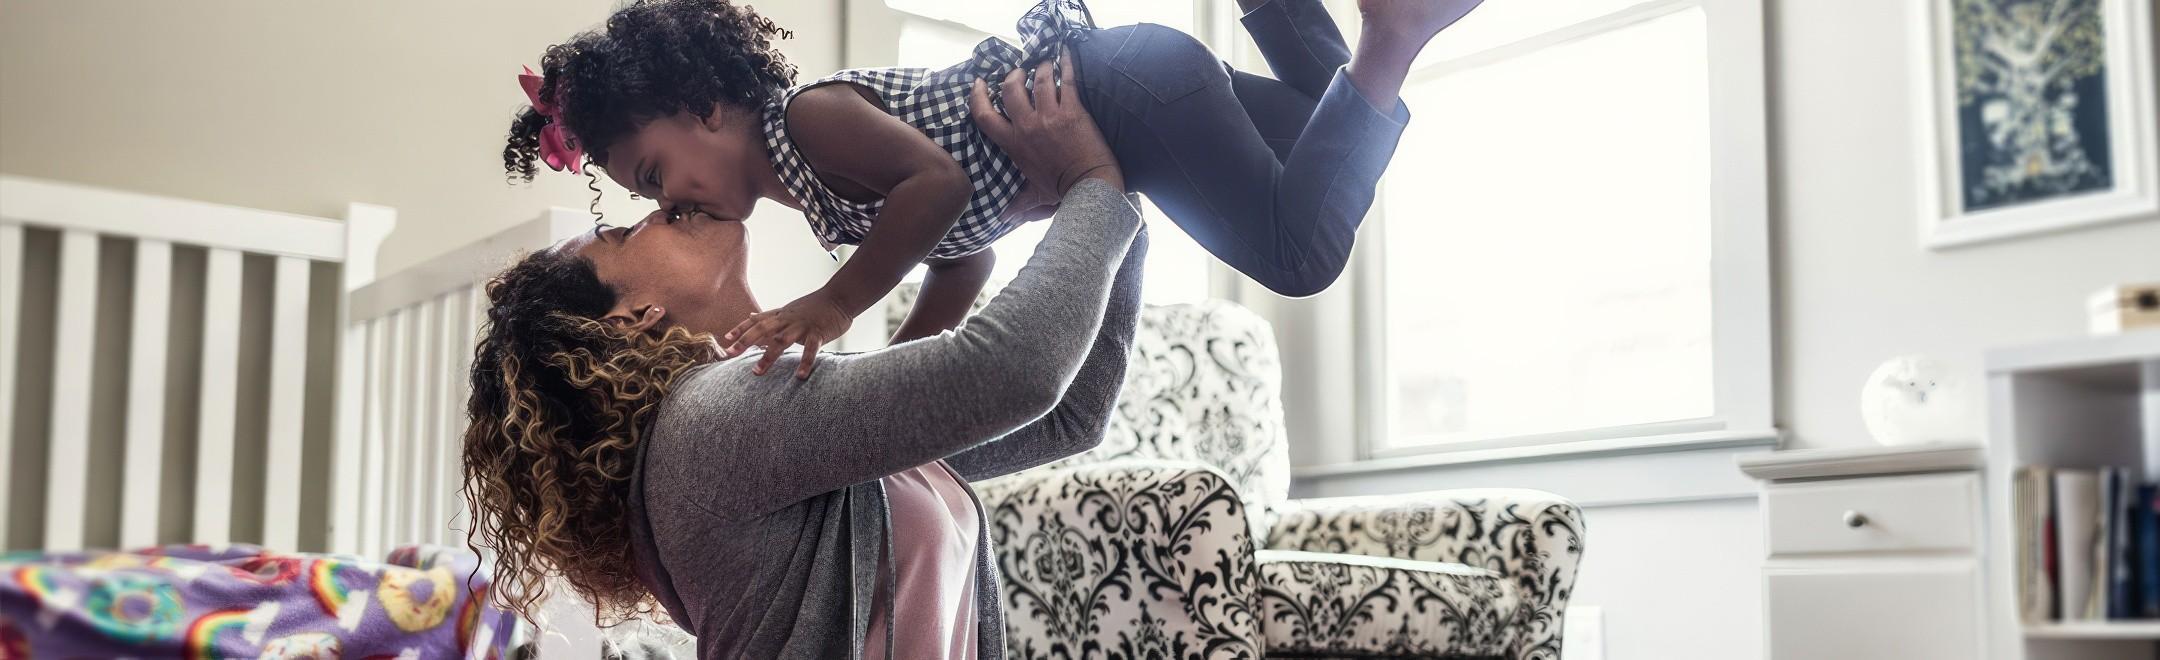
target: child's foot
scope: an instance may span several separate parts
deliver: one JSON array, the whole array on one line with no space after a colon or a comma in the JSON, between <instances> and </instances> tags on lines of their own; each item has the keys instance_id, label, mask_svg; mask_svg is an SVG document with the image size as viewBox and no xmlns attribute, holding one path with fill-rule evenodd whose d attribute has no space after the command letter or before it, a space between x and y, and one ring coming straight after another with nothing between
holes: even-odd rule
<instances>
[{"instance_id":1,"label":"child's foot","mask_svg":"<svg viewBox=\"0 0 2160 660\"><path fill-rule=\"evenodd\" d=\"M1358 5L1363 24L1362 39L1380 38L1389 41L1391 46L1409 49L1413 54L1439 32L1458 20L1481 4L1484 0L1359 0Z\"/></svg>"},{"instance_id":2,"label":"child's foot","mask_svg":"<svg viewBox=\"0 0 2160 660\"><path fill-rule=\"evenodd\" d=\"M1347 73L1353 85L1376 108L1392 108L1396 106L1399 89L1414 59L1433 36L1481 4L1483 0L1358 0L1363 27Z\"/></svg>"}]
</instances>

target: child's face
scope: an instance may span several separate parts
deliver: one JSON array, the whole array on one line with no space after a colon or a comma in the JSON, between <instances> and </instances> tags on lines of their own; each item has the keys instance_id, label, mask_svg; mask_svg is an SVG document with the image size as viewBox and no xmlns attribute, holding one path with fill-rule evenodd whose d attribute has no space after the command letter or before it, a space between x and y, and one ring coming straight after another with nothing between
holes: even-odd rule
<instances>
[{"instance_id":1,"label":"child's face","mask_svg":"<svg viewBox=\"0 0 2160 660\"><path fill-rule=\"evenodd\" d=\"M657 210L630 227L603 227L562 240L554 249L591 260L598 278L618 294L618 305L609 316L635 317L646 306L666 308L667 321L698 332L721 333L758 309L747 285L745 224L695 215L670 221Z\"/></svg>"},{"instance_id":2,"label":"child's face","mask_svg":"<svg viewBox=\"0 0 2160 660\"><path fill-rule=\"evenodd\" d=\"M749 216L759 196L759 172L773 177L759 123L746 111L720 105L710 117L702 120L686 111L652 121L608 147L605 171L610 179L633 193L658 201L664 210L686 213L694 209L722 220L741 221Z\"/></svg>"}]
</instances>

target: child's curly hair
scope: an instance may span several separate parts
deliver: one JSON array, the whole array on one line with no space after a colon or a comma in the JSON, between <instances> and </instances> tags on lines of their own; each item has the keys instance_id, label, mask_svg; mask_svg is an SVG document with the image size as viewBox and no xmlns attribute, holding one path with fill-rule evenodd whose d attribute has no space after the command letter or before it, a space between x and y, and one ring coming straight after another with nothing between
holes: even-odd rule
<instances>
[{"instance_id":1,"label":"child's curly hair","mask_svg":"<svg viewBox=\"0 0 2160 660\"><path fill-rule=\"evenodd\" d=\"M594 163L604 167L607 147L651 120L685 111L705 120L719 103L755 110L793 84L796 71L773 44L792 35L750 8L722 0L640 0L615 12L601 29L581 33L564 43L548 47L542 61L540 97L560 106L559 120ZM505 171L514 180L529 181L535 176L540 147L540 131L554 120L527 106L512 122L503 156Z\"/></svg>"}]
</instances>

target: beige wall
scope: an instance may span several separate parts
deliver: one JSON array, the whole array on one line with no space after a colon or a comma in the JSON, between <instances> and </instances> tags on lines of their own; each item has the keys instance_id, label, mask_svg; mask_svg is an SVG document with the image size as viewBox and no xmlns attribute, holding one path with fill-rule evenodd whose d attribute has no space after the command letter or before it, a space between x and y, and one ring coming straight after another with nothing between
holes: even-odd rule
<instances>
[{"instance_id":1,"label":"beige wall","mask_svg":"<svg viewBox=\"0 0 2160 660\"><path fill-rule=\"evenodd\" d=\"M549 205L584 208L591 197L582 178L552 173L529 185L505 185L499 157L508 120L524 100L513 79L521 64L536 64L543 47L602 20L617 3L609 0L392 0L363 2L218 0L149 3L132 0L0 0L0 172L315 215L340 216L349 201L396 206L400 224L385 246L380 265L387 272L535 215ZM754 273L766 299L807 291L830 267L793 213L776 207L754 219ZM798 36L782 46L805 72L829 71L839 64L839 0L791 0L757 5ZM634 221L643 211L610 185L605 212Z\"/></svg>"}]
</instances>

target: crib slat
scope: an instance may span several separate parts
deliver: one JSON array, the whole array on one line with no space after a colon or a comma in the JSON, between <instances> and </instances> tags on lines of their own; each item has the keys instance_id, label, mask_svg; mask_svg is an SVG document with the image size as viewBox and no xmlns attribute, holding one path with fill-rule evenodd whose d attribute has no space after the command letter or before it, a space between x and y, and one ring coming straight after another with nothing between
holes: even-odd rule
<instances>
[{"instance_id":1,"label":"crib slat","mask_svg":"<svg viewBox=\"0 0 2160 660\"><path fill-rule=\"evenodd\" d=\"M433 406L432 379L427 376L432 370L435 306L430 302L422 302L411 307L416 317L407 336L414 353L406 376L411 396L407 401L404 421L407 425L401 474L400 524L404 544L417 543L423 540L424 518L426 456L433 429L428 417Z\"/></svg>"},{"instance_id":2,"label":"crib slat","mask_svg":"<svg viewBox=\"0 0 2160 660\"><path fill-rule=\"evenodd\" d=\"M415 492L417 484L417 453L425 427L418 419L424 409L426 398L423 379L426 351L425 330L428 320L424 304L406 308L409 319L404 335L405 357L401 361L401 416L393 421L400 425L399 460L393 467L399 488L395 498L397 516L392 522L399 545L410 544L417 539Z\"/></svg>"},{"instance_id":3,"label":"crib slat","mask_svg":"<svg viewBox=\"0 0 2160 660\"><path fill-rule=\"evenodd\" d=\"M455 546L463 544L462 523L463 502L459 489L462 483L462 452L464 431L466 427L465 406L470 393L469 374L473 350L473 317L474 293L472 287L463 287L452 294L451 331L447 337L450 359L446 361L448 373L448 394L442 399L449 408L443 416L445 430L443 448L445 463L442 480L445 496L442 516L446 544Z\"/></svg>"},{"instance_id":4,"label":"crib slat","mask_svg":"<svg viewBox=\"0 0 2160 660\"><path fill-rule=\"evenodd\" d=\"M9 424L0 427L0 479L12 479L12 421L15 417L14 407L17 365L18 324L22 322L21 307L22 283L24 271L23 249L24 231L20 224L0 224L0 270L0 301L0 420L8 420ZM11 511L8 500L10 488L0 487L0 512ZM7 548L6 530L0 527L0 549Z\"/></svg>"},{"instance_id":5,"label":"crib slat","mask_svg":"<svg viewBox=\"0 0 2160 660\"><path fill-rule=\"evenodd\" d=\"M70 229L62 234L54 361L46 513L43 545L47 550L68 551L81 549L85 541L85 501L88 495L88 456L92 367L99 254L98 237L94 232Z\"/></svg>"},{"instance_id":6,"label":"crib slat","mask_svg":"<svg viewBox=\"0 0 2160 660\"><path fill-rule=\"evenodd\" d=\"M367 380L363 410L364 422L359 473L361 490L358 506L359 525L354 552L368 558L378 557L382 539L383 514L382 505L386 486L384 477L385 453L389 434L385 421L388 417L385 408L390 377L392 318L387 317L366 322L367 358L366 362Z\"/></svg>"},{"instance_id":7,"label":"crib slat","mask_svg":"<svg viewBox=\"0 0 2160 660\"><path fill-rule=\"evenodd\" d=\"M132 548L155 545L158 528L159 497L166 415L164 388L169 336L172 246L166 241L139 238L136 246L130 341L121 523L121 545Z\"/></svg>"},{"instance_id":8,"label":"crib slat","mask_svg":"<svg viewBox=\"0 0 2160 660\"><path fill-rule=\"evenodd\" d=\"M332 482L330 551L337 553L359 553L361 545L364 501L362 496L366 475L365 452L369 393L373 383L372 323L360 322L339 327L336 419L331 474Z\"/></svg>"},{"instance_id":9,"label":"crib slat","mask_svg":"<svg viewBox=\"0 0 2160 660\"><path fill-rule=\"evenodd\" d=\"M440 296L437 315L439 327L436 367L432 370L436 377L435 395L436 407L433 417L435 443L431 446L432 466L429 477L429 489L435 495L427 515L433 543L444 544L448 541L449 518L443 515L452 496L447 487L447 475L452 465L450 449L457 445L457 437L452 431L451 420L462 401L454 396L455 369L460 351L456 337L463 309L454 291Z\"/></svg>"},{"instance_id":10,"label":"crib slat","mask_svg":"<svg viewBox=\"0 0 2160 660\"><path fill-rule=\"evenodd\" d=\"M425 352L418 364L415 379L421 389L413 420L417 425L413 459L414 479L412 492L414 543L433 543L435 495L434 485L440 424L436 416L441 407L438 398L439 391L440 335L443 321L441 296L418 304L425 310L430 321L422 329L421 339Z\"/></svg>"},{"instance_id":11,"label":"crib slat","mask_svg":"<svg viewBox=\"0 0 2160 660\"><path fill-rule=\"evenodd\" d=\"M267 548L284 551L297 550L299 533L307 353L307 334L311 264L306 258L285 256L276 258L273 288L268 436L265 456L263 542Z\"/></svg>"},{"instance_id":12,"label":"crib slat","mask_svg":"<svg viewBox=\"0 0 2160 660\"><path fill-rule=\"evenodd\" d=\"M204 316L201 378L198 393L199 408L193 541L213 545L230 544L235 450L238 344L242 287L242 253L234 250L210 249L207 256L204 292Z\"/></svg>"},{"instance_id":13,"label":"crib slat","mask_svg":"<svg viewBox=\"0 0 2160 660\"><path fill-rule=\"evenodd\" d=\"M450 463L448 449L455 445L449 421L455 400L451 394L453 366L456 362L457 347L453 340L459 323L457 318L461 309L454 292L440 295L436 301L437 330L434 336L437 343L435 366L430 370L434 383L434 403L430 418L432 424L429 435L434 439L429 448L429 469L427 474L428 506L425 511L429 543L444 544L447 539L448 519L444 514L449 497L446 476Z\"/></svg>"},{"instance_id":14,"label":"crib slat","mask_svg":"<svg viewBox=\"0 0 2160 660\"><path fill-rule=\"evenodd\" d=\"M380 476L383 488L379 502L380 510L378 541L371 558L380 558L381 554L402 541L397 535L400 512L395 505L400 491L404 486L398 466L402 464L402 447L406 428L402 421L407 406L403 405L409 387L405 367L409 353L408 329L411 324L411 310L399 310L393 313L387 344L383 414L379 419L383 427L383 458Z\"/></svg>"}]
</instances>

